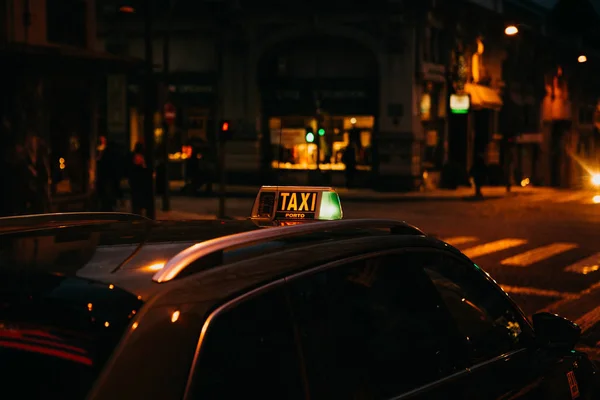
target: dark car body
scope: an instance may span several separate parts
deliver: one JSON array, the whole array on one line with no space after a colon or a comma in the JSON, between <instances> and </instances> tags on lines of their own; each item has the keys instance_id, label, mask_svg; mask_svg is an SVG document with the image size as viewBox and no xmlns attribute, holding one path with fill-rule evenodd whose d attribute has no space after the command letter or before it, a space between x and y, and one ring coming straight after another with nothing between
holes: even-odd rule
<instances>
[{"instance_id":1,"label":"dark car body","mask_svg":"<svg viewBox=\"0 0 600 400\"><path fill-rule=\"evenodd\" d=\"M151 279L164 263L192 245L259 228L246 221L155 222L131 216L92 215L68 220L63 217L2 222L0 260L0 342L3 388L24 398L163 399L291 398L532 399L598 398L596 369L585 354L573 350L578 328L554 315L536 315L534 328L515 304L486 273L451 246L409 228L397 233L370 228L367 220L361 229L319 230L316 222L314 232L233 246L195 261L174 279L159 283Z\"/></svg>"}]
</instances>

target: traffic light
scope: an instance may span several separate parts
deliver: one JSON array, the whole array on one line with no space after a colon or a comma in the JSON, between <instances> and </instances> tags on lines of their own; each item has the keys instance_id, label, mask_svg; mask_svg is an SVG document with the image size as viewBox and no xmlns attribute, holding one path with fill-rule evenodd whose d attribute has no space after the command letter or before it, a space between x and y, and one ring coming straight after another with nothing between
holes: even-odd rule
<instances>
[{"instance_id":1,"label":"traffic light","mask_svg":"<svg viewBox=\"0 0 600 400\"><path fill-rule=\"evenodd\" d=\"M305 135L305 139L307 143L313 143L315 140L315 136L312 128L310 127L306 127L305 130L306 131Z\"/></svg>"},{"instance_id":2,"label":"traffic light","mask_svg":"<svg viewBox=\"0 0 600 400\"><path fill-rule=\"evenodd\" d=\"M223 119L220 123L220 129L219 127L220 133L219 131L220 140L224 141L225 140L229 140L231 137L230 125L229 121Z\"/></svg>"},{"instance_id":3,"label":"traffic light","mask_svg":"<svg viewBox=\"0 0 600 400\"><path fill-rule=\"evenodd\" d=\"M318 135L322 137L323 136L325 135L325 129L323 128L319 128L318 131Z\"/></svg>"},{"instance_id":4,"label":"traffic light","mask_svg":"<svg viewBox=\"0 0 600 400\"><path fill-rule=\"evenodd\" d=\"M119 12L124 13L134 13L135 11L135 9L133 5L130 1L126 1L119 5Z\"/></svg>"}]
</instances>

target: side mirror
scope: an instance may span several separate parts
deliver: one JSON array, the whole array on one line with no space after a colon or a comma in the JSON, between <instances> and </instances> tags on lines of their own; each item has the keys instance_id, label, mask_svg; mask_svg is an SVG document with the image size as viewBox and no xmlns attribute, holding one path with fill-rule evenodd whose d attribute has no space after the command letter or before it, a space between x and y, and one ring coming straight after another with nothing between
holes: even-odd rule
<instances>
[{"instance_id":1,"label":"side mirror","mask_svg":"<svg viewBox=\"0 0 600 400\"><path fill-rule=\"evenodd\" d=\"M533 314L532 318L535 335L538 343L541 347L565 350L572 350L579 341L581 334L581 328L576 324L569 320L558 315L545 312Z\"/></svg>"}]
</instances>

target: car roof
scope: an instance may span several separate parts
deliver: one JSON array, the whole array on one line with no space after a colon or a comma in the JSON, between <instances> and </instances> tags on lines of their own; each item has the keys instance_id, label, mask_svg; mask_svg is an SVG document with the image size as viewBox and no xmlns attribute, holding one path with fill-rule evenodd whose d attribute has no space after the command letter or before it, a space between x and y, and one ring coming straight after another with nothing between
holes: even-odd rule
<instances>
[{"instance_id":1,"label":"car roof","mask_svg":"<svg viewBox=\"0 0 600 400\"><path fill-rule=\"evenodd\" d=\"M226 220L168 221L153 221L141 218L124 218L120 215L107 217L108 213L87 213L79 219L74 214L56 215L52 218L45 216L6 218L0 219L0 246L4 256L0 265L2 269L25 267L35 264L38 270L51 274L79 277L116 286L145 299L160 287L151 280L155 266L194 244L227 235L259 229L249 221Z\"/></svg>"},{"instance_id":2,"label":"car roof","mask_svg":"<svg viewBox=\"0 0 600 400\"><path fill-rule=\"evenodd\" d=\"M425 237L418 229L398 221L367 220L363 223L354 223L350 220L336 221L332 226L347 226L351 228L333 231L317 229L328 224L319 222L309 227L259 228L249 221L224 220L172 221L153 221L135 216L87 213L77 218L74 214L36 217L20 220L17 228L0 231L2 248L38 248L34 261L39 268L50 274L70 275L120 288L145 301L160 293L163 300L178 301L170 298L171 289L177 287L179 295L201 291L204 301L215 290L222 294L230 291L218 290L214 280L231 285L233 292L242 291L262 281L269 281L283 274L321 263L351 256L355 254L390 248L401 245L397 240L405 234L411 238L405 245L410 243L445 248L451 247L435 239ZM240 245L229 246L211 254L202 254L201 259L190 263L186 272L172 282L158 283L153 280L154 275L183 252L216 240L218 246L224 238L243 239ZM369 229L371 225L376 228L383 223L407 229L391 236L380 229ZM25 251L23 256L12 257L13 267L33 262ZM268 239L255 243L250 239L262 235ZM306 233L289 237L284 234L289 231ZM258 230L263 232L258 234L242 234ZM368 240L373 235L375 240Z\"/></svg>"},{"instance_id":3,"label":"car roof","mask_svg":"<svg viewBox=\"0 0 600 400\"><path fill-rule=\"evenodd\" d=\"M208 308L213 308L231 297L291 274L297 273L332 262L372 253L412 248L424 248L450 251L460 257L464 257L454 248L434 238L417 235L388 235L374 232L370 235L340 236L334 240L316 241L303 246L291 247L249 258L215 268L211 268L172 282L164 284L166 290L162 291L152 306L157 307L174 304L205 303Z\"/></svg>"}]
</instances>

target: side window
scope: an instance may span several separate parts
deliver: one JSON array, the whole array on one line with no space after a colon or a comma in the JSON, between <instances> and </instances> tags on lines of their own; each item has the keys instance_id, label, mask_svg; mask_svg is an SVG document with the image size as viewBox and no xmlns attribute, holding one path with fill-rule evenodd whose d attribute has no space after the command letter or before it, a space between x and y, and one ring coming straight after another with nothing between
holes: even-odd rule
<instances>
[{"instance_id":1,"label":"side window","mask_svg":"<svg viewBox=\"0 0 600 400\"><path fill-rule=\"evenodd\" d=\"M333 268L291 280L289 286L295 320L298 324L311 399L352 398L380 399L398 395L439 379L456 371L458 359L456 355L458 339L447 328L438 296L426 275L415 264L409 254L371 259Z\"/></svg>"},{"instance_id":2,"label":"side window","mask_svg":"<svg viewBox=\"0 0 600 400\"><path fill-rule=\"evenodd\" d=\"M288 306L289 303L282 288L278 288L252 298L217 316L210 324L202 347L192 383L192 399L217 399L260 398L300 399L304 397L301 375L301 368Z\"/></svg>"},{"instance_id":3,"label":"side window","mask_svg":"<svg viewBox=\"0 0 600 400\"><path fill-rule=\"evenodd\" d=\"M423 257L427 260L424 269L429 276L454 319L458 329L469 344L470 352L470 360L472 364L484 361L509 351L525 347L530 334L528 325L523 321L518 311L482 272L472 265L460 261L451 256L440 253L429 253Z\"/></svg>"}]
</instances>

